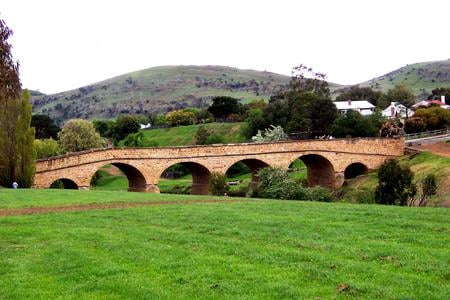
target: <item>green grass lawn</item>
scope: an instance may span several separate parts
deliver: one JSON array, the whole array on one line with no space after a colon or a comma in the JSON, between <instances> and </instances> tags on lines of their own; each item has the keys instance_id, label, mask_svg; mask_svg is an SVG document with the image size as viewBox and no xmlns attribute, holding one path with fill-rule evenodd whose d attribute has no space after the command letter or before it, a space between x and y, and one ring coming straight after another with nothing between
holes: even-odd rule
<instances>
[{"instance_id":1,"label":"green grass lawn","mask_svg":"<svg viewBox=\"0 0 450 300\"><path fill-rule=\"evenodd\" d=\"M449 278L450 213L448 209L397 207L271 200L251 200L246 202L148 206L123 209L97 210L8 217L0 217L0 298L9 299L87 298L92 299L144 298L155 299L301 299L357 298L362 299L446 299L450 293ZM74 203L133 201L167 199L198 199L198 196L159 195L100 191L24 190L0 190L0 200L3 207L41 206Z\"/></svg>"}]
</instances>

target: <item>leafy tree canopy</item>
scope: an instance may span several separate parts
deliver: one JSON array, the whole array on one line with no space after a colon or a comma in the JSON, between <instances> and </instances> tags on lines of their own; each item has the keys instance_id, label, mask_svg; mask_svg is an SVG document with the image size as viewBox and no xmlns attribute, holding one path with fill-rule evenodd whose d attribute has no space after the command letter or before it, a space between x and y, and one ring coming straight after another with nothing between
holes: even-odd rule
<instances>
[{"instance_id":1,"label":"leafy tree canopy","mask_svg":"<svg viewBox=\"0 0 450 300\"><path fill-rule=\"evenodd\" d=\"M222 119L222 120L229 116L229 115L238 113L242 105L240 103L238 99L232 97L224 96L221 96L213 98L213 102L209 108L208 109L209 112L213 114L214 117L218 119Z\"/></svg>"},{"instance_id":2,"label":"leafy tree canopy","mask_svg":"<svg viewBox=\"0 0 450 300\"><path fill-rule=\"evenodd\" d=\"M50 117L44 114L37 114L32 116L31 123L31 127L35 127L35 138L40 139L47 139L51 138L56 139L57 137L57 133L58 133L60 129Z\"/></svg>"},{"instance_id":3,"label":"leafy tree canopy","mask_svg":"<svg viewBox=\"0 0 450 300\"><path fill-rule=\"evenodd\" d=\"M100 148L105 146L105 142L96 131L91 121L80 119L73 119L66 122L61 130L58 134L58 143L62 152L66 153L69 152L74 152L92 149L95 148Z\"/></svg>"}]
</instances>

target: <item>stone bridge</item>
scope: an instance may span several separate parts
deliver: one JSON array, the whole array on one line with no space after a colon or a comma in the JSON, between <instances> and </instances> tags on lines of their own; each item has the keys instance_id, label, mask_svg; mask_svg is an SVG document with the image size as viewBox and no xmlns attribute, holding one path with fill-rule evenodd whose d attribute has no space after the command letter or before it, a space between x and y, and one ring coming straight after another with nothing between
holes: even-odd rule
<instances>
[{"instance_id":1,"label":"stone bridge","mask_svg":"<svg viewBox=\"0 0 450 300\"><path fill-rule=\"evenodd\" d=\"M37 161L34 188L49 188L56 180L61 180L66 188L88 189L92 178L99 169L108 164L116 166L127 176L129 183L129 191L151 192L159 193L158 183L163 172L174 164L183 164L189 169L193 176L192 194L207 194L209 177L211 172L217 172L226 173L231 166L238 162L244 162L252 171L252 184L256 184L258 180L257 173L259 169L268 166L279 167L287 169L295 159L301 159L307 167L308 186L318 185L330 188L341 187L345 179L354 177L376 168L387 159L397 157L403 154L404 140L400 138L358 138L356 139L309 140L268 143L220 144L215 145L154 148L110 148L73 153L66 155Z\"/></svg>"}]
</instances>

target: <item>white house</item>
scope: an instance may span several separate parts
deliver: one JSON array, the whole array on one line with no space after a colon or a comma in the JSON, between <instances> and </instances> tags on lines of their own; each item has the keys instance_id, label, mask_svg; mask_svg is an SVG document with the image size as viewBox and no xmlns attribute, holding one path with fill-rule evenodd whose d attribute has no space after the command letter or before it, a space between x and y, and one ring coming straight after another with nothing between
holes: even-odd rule
<instances>
[{"instance_id":1,"label":"white house","mask_svg":"<svg viewBox=\"0 0 450 300\"><path fill-rule=\"evenodd\" d=\"M393 118L406 118L406 107L398 102L391 102L389 106L381 112L384 117ZM411 117L414 113L412 110L408 110L408 117Z\"/></svg>"},{"instance_id":2,"label":"white house","mask_svg":"<svg viewBox=\"0 0 450 300\"><path fill-rule=\"evenodd\" d=\"M361 115L370 115L374 112L375 108L376 107L369 102L365 100L359 101L355 101L349 100L347 101L334 101L334 103L341 114L346 114L347 111L350 110L358 111Z\"/></svg>"}]
</instances>

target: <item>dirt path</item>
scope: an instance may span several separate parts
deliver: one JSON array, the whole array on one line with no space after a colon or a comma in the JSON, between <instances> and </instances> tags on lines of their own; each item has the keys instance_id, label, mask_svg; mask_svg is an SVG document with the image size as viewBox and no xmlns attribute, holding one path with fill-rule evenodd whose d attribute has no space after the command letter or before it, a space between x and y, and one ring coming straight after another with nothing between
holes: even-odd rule
<instances>
[{"instance_id":1,"label":"dirt path","mask_svg":"<svg viewBox=\"0 0 450 300\"><path fill-rule=\"evenodd\" d=\"M6 209L0 209L0 217L5 216L30 215L28 214L42 214L59 212L76 211L96 210L113 209L135 207L143 206L160 205L185 205L189 204L210 203L232 203L243 202L246 200L187 200L183 201L163 201L141 202L114 203L100 204L91 204L69 205L65 206L43 207L22 208Z\"/></svg>"},{"instance_id":2,"label":"dirt path","mask_svg":"<svg viewBox=\"0 0 450 300\"><path fill-rule=\"evenodd\" d=\"M446 157L450 157L450 145L446 143L441 142L439 143L429 144L425 144L418 146L413 147L416 148L420 150L432 152L434 154Z\"/></svg>"}]
</instances>

